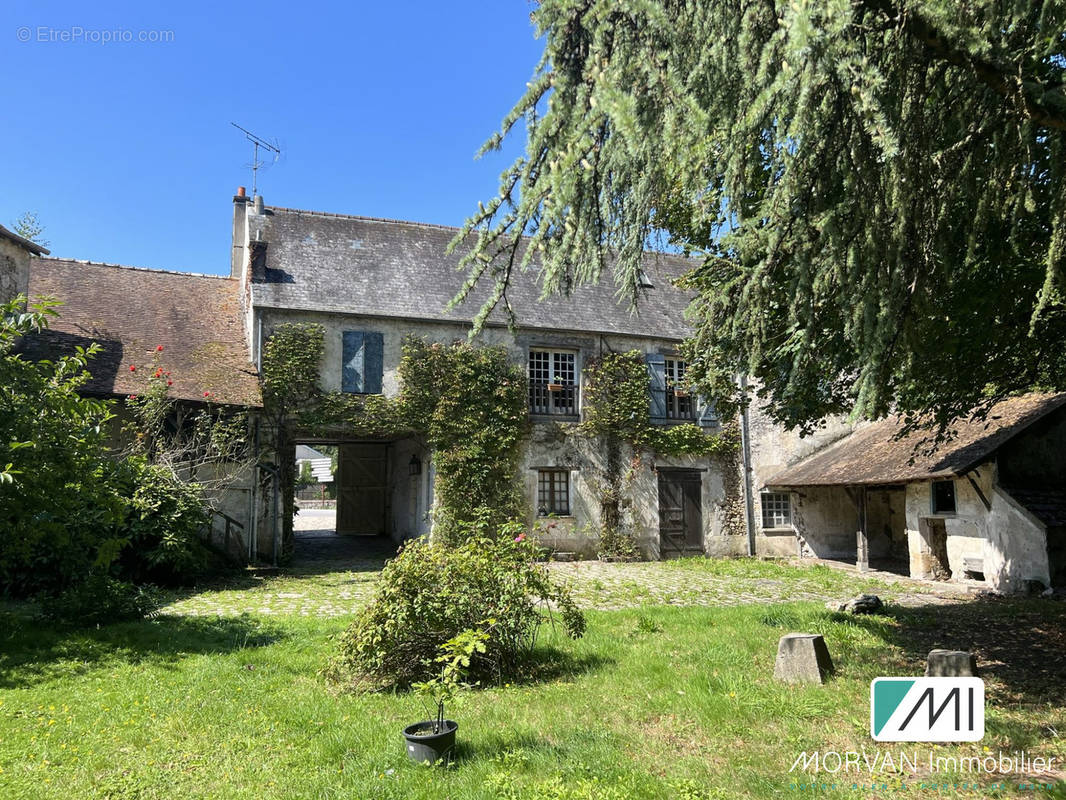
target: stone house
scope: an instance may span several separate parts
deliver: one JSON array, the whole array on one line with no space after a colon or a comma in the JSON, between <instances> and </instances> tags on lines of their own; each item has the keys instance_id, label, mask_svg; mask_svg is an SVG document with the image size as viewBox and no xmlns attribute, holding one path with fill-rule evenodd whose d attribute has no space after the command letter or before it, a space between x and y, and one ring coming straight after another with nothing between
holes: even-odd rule
<instances>
[{"instance_id":1,"label":"stone house","mask_svg":"<svg viewBox=\"0 0 1066 800\"><path fill-rule=\"evenodd\" d=\"M120 398L141 391L145 375L127 368L147 361L160 344L174 379L173 395L179 402L241 409L249 414L250 458L218 498L217 536L237 537L233 549L252 561L282 558L292 518L284 505L298 446L338 445L338 533L387 535L397 542L430 532L434 502L435 456L417 436L363 439L346 430L295 430L280 453L263 410L259 379L264 343L278 326L291 322L317 322L326 332L318 382L323 390L362 396L396 396L402 343L411 334L442 344L466 339L487 286L456 311L445 308L464 280L447 248L457 229L433 225L270 207L239 192L235 199L229 276L208 276L50 258L32 244L0 234L0 247L18 250L0 265L5 287L28 281L30 296L54 295L64 302L58 321L27 351L43 356L97 340L102 346L85 391ZM898 420L859 424L830 419L808 438L783 430L754 403L737 422L743 445L735 458L643 455L626 474L623 523L648 559L686 555L811 557L885 566L913 575L978 582L1003 591L1064 583L1066 396L1032 396L1005 401L982 423L959 423L955 439L931 456L915 456L916 438L897 439ZM584 365L605 353L640 351L650 379L649 420L662 427L691 422L709 434L723 430L712 406L681 391L685 367L677 349L688 330L683 314L690 298L671 282L691 265L678 255L648 254L638 310L632 313L609 283L575 288L572 297L541 297L533 271L515 275L507 296L519 319L513 331L502 317L491 316L477 343L502 346L528 376L531 433L522 449L519 476L529 524L553 550L584 556L596 554L605 456L599 442L573 434L586 409Z\"/></svg>"},{"instance_id":2,"label":"stone house","mask_svg":"<svg viewBox=\"0 0 1066 800\"><path fill-rule=\"evenodd\" d=\"M900 437L901 423L896 417L860 426L824 447L763 478L760 497L763 520L777 532L783 549L795 555L856 562L861 569L872 563L920 578L968 582L1007 592L1066 586L1066 394L1032 395L1007 399L993 407L985 421L962 421L954 424L954 437L931 453L920 432Z\"/></svg>"},{"instance_id":3,"label":"stone house","mask_svg":"<svg viewBox=\"0 0 1066 800\"><path fill-rule=\"evenodd\" d=\"M445 252L457 229L432 225L271 207L239 195L234 200L234 234L231 279L240 282L250 361L261 364L264 343L277 326L291 322L317 323L326 330L319 385L325 391L396 396L402 342L410 334L443 344L466 339L487 286L454 312L444 308L462 285L464 275L456 270L458 255ZM690 421L713 433L720 425L710 406L676 388L686 369L677 349L687 330L682 315L689 298L670 282L690 266L684 258L659 254L648 256L639 310L632 312L609 284L576 288L571 298L540 298L533 272L517 274L507 295L520 325L513 332L502 318L491 317L477 343L502 347L527 371L532 432L522 454L520 476L531 525L538 525L543 543L556 550L588 556L595 555L601 514L597 485L604 458L597 444L571 434L584 409L584 363L605 352L641 351L645 357L654 389L649 406L652 421L665 426ZM383 441L361 439L341 430L323 433L295 429L292 436L298 444L338 444L338 533L389 535L397 541L428 533L432 524L434 457L415 436ZM626 522L646 557L706 553L714 540L730 536L726 526L727 484L736 480L732 468L713 458L684 456L643 461L629 479Z\"/></svg>"}]
</instances>

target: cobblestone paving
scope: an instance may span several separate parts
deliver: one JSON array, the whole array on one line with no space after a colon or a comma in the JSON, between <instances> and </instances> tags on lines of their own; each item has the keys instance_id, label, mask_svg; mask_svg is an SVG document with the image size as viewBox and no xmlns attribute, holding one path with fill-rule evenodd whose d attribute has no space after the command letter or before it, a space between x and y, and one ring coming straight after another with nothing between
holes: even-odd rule
<instances>
[{"instance_id":1,"label":"cobblestone paving","mask_svg":"<svg viewBox=\"0 0 1066 800\"><path fill-rule=\"evenodd\" d=\"M844 600L864 592L879 594L883 601L907 606L952 603L968 596L965 587L914 580L885 572L858 573L851 569L821 563L689 558L675 561L630 563L574 562L548 565L558 579L570 583L579 603L586 608L613 609L651 605L720 605L769 604L778 602ZM176 600L162 610L166 613L231 616L242 614L332 617L350 615L365 604L375 588L383 562L395 554L395 546L384 537L346 537L333 534L332 512L312 511L297 517L293 566L277 570L250 572L222 587L202 590Z\"/></svg>"}]
</instances>

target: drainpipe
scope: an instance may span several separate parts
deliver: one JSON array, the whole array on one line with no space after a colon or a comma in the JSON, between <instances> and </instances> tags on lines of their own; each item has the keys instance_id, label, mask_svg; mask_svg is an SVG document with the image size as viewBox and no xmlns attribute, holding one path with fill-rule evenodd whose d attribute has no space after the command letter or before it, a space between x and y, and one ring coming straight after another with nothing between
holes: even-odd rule
<instances>
[{"instance_id":1,"label":"drainpipe","mask_svg":"<svg viewBox=\"0 0 1066 800\"><path fill-rule=\"evenodd\" d=\"M745 501L745 516L748 545L748 556L755 556L756 549L754 519L754 501L752 487L752 477L749 409L746 374L741 374L739 380L739 386L742 395L741 406L741 433L742 455L743 490Z\"/></svg>"},{"instance_id":2,"label":"drainpipe","mask_svg":"<svg viewBox=\"0 0 1066 800\"><path fill-rule=\"evenodd\" d=\"M260 422L257 416L255 423L253 462L252 484L250 490L250 504L251 508L250 523L250 531L248 541L247 552L248 563L253 564L255 556L255 544L258 531L258 490L259 486L258 477L258 466L260 447Z\"/></svg>"}]
</instances>

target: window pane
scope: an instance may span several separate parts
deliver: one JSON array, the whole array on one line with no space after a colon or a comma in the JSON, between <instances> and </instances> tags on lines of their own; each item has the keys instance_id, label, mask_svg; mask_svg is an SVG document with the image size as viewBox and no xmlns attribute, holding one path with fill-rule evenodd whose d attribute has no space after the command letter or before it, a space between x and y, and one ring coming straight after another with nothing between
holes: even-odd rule
<instances>
[{"instance_id":1,"label":"window pane","mask_svg":"<svg viewBox=\"0 0 1066 800\"><path fill-rule=\"evenodd\" d=\"M564 470L541 470L538 474L538 492L537 513L541 516L552 514L565 515L570 515L569 489L569 472Z\"/></svg>"},{"instance_id":2,"label":"window pane","mask_svg":"<svg viewBox=\"0 0 1066 800\"><path fill-rule=\"evenodd\" d=\"M948 481L937 481L933 483L933 513L956 513L956 502L954 481Z\"/></svg>"},{"instance_id":3,"label":"window pane","mask_svg":"<svg viewBox=\"0 0 1066 800\"><path fill-rule=\"evenodd\" d=\"M790 495L787 493L765 492L761 494L762 514L762 528L774 528L789 527L791 523Z\"/></svg>"}]
</instances>

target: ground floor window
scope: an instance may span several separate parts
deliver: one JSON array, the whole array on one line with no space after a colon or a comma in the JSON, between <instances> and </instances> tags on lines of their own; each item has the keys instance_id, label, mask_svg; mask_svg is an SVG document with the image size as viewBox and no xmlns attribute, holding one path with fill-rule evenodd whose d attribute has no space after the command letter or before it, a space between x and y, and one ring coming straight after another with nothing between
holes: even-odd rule
<instances>
[{"instance_id":1,"label":"ground floor window","mask_svg":"<svg viewBox=\"0 0 1066 800\"><path fill-rule=\"evenodd\" d=\"M538 470L538 500L537 504L539 516L558 515L566 516L570 514L570 479L569 472L565 470Z\"/></svg>"},{"instance_id":2,"label":"ground floor window","mask_svg":"<svg viewBox=\"0 0 1066 800\"><path fill-rule=\"evenodd\" d=\"M953 479L952 480L936 481L932 483L932 512L936 514L951 514L956 513L956 504L955 487Z\"/></svg>"},{"instance_id":3,"label":"ground floor window","mask_svg":"<svg viewBox=\"0 0 1066 800\"><path fill-rule=\"evenodd\" d=\"M763 529L788 527L792 525L790 494L782 492L762 492L761 497L762 525Z\"/></svg>"}]
</instances>

